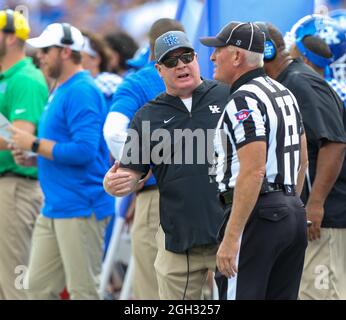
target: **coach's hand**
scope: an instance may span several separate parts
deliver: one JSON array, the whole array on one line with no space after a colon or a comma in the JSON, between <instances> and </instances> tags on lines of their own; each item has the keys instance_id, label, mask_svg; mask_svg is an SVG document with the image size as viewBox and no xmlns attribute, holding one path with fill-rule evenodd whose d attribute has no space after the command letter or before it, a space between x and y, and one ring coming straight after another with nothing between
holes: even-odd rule
<instances>
[{"instance_id":1,"label":"coach's hand","mask_svg":"<svg viewBox=\"0 0 346 320\"><path fill-rule=\"evenodd\" d=\"M239 252L240 244L239 239L235 241L229 238L228 239L226 235L221 243L217 253L217 257L216 262L218 270L224 275L229 278L235 276L238 271L237 264L237 257Z\"/></svg>"},{"instance_id":2,"label":"coach's hand","mask_svg":"<svg viewBox=\"0 0 346 320\"><path fill-rule=\"evenodd\" d=\"M107 173L104 179L104 188L106 192L112 195L121 197L126 195L134 191L140 178L141 174L129 169L119 168L120 164L117 160Z\"/></svg>"}]
</instances>

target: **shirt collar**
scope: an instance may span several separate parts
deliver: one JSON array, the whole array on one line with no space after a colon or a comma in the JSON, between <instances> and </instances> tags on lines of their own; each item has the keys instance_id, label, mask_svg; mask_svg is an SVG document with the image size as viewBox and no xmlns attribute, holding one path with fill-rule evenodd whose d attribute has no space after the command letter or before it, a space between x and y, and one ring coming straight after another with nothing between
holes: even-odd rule
<instances>
[{"instance_id":1,"label":"shirt collar","mask_svg":"<svg viewBox=\"0 0 346 320\"><path fill-rule=\"evenodd\" d=\"M241 76L241 77L237 79L231 87L231 93L235 92L238 89L243 85L251 80L260 76L264 76L266 75L264 69L262 68L257 68L246 73Z\"/></svg>"}]
</instances>

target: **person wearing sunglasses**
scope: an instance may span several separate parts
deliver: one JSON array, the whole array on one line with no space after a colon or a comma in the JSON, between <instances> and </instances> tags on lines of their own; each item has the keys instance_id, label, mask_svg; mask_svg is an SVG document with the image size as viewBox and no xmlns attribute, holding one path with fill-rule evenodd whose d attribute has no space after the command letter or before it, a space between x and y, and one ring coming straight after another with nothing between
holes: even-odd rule
<instances>
[{"instance_id":1,"label":"person wearing sunglasses","mask_svg":"<svg viewBox=\"0 0 346 320\"><path fill-rule=\"evenodd\" d=\"M227 101L229 90L227 86L208 80L201 79L197 56L185 33L180 31L169 31L156 38L154 52L156 62L155 66L165 85L166 90L139 110L132 121L129 131L138 135L138 139L129 139L125 145L121 161L116 163L105 176L104 187L108 193L118 196L123 196L134 190L139 180L151 169L157 181L160 195L160 226L156 236L158 251L154 265L158 282L160 299L201 299L203 286L207 278L208 270L214 271L217 251L217 231L223 217L222 210L218 203L216 195L216 183L210 182L208 174L211 165L208 161L213 150L212 142L215 128ZM159 131L164 136L163 140L154 137ZM136 143L138 143L138 152L143 156L137 161ZM189 132L196 137L191 139L187 136ZM194 154L192 159L188 159L190 151ZM178 135L184 131L184 138ZM166 148L171 149L168 154ZM211 139L207 139L209 133ZM146 140L148 136L153 138Z\"/></svg>"},{"instance_id":2,"label":"person wearing sunglasses","mask_svg":"<svg viewBox=\"0 0 346 320\"><path fill-rule=\"evenodd\" d=\"M140 108L146 103L154 99L156 96L165 91L165 87L163 82L155 68L156 61L154 55L154 47L156 39L161 35L169 31L177 30L184 31L184 27L179 21L168 18L161 18L154 22L148 33L149 39L149 62L141 69L125 77L123 81L118 87L113 97L113 103L104 126L104 135L109 148L114 158L118 160L121 158L122 148L126 141L127 132L130 122ZM157 280L154 264L157 253L157 247L155 238L159 225L159 191L157 187L156 181L153 175L149 175L145 181L136 189L135 210L133 221L131 228L131 253L133 260L132 295L134 299L145 300L158 300L159 296Z\"/></svg>"}]
</instances>

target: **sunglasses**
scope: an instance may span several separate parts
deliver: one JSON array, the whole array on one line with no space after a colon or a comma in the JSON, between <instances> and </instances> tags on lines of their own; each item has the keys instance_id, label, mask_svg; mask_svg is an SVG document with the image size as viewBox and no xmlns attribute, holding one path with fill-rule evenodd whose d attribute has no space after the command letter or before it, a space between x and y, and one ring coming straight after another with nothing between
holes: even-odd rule
<instances>
[{"instance_id":1,"label":"sunglasses","mask_svg":"<svg viewBox=\"0 0 346 320\"><path fill-rule=\"evenodd\" d=\"M46 54L51 50L49 49L56 48L62 48L58 46L51 46L47 47L41 48L41 51L45 54Z\"/></svg>"},{"instance_id":2,"label":"sunglasses","mask_svg":"<svg viewBox=\"0 0 346 320\"><path fill-rule=\"evenodd\" d=\"M189 52L186 52L181 54L177 56L171 56L165 59L161 62L164 66L168 68L172 68L177 66L179 60L181 60L184 64L188 64L192 62L193 61L195 56L195 52L193 51Z\"/></svg>"}]
</instances>

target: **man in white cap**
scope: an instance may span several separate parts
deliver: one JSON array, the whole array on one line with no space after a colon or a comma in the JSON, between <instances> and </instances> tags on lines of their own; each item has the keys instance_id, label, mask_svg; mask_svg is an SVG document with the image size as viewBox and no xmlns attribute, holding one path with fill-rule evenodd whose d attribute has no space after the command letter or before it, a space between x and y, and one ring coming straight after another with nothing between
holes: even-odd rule
<instances>
[{"instance_id":1,"label":"man in white cap","mask_svg":"<svg viewBox=\"0 0 346 320\"><path fill-rule=\"evenodd\" d=\"M13 142L23 150L30 150L38 154L39 180L45 196L45 203L34 230L33 243L27 275L29 297L33 299L56 299L66 285L71 299L98 299L98 280L101 269L103 236L104 228L109 217L114 211L114 200L103 191L102 184L103 175L107 172L109 155L102 133L103 123L107 113L106 105L102 95L95 85L94 81L88 72L83 71L81 64L81 52L83 48L84 38L80 31L71 25L54 23L48 26L39 37L28 40L29 44L40 49L39 56L41 65L46 66L50 76L55 79L59 85L50 98L41 120L38 138L21 130L13 129ZM24 159L22 151L17 149L13 153L18 163L23 164L28 161Z\"/></svg>"}]
</instances>

